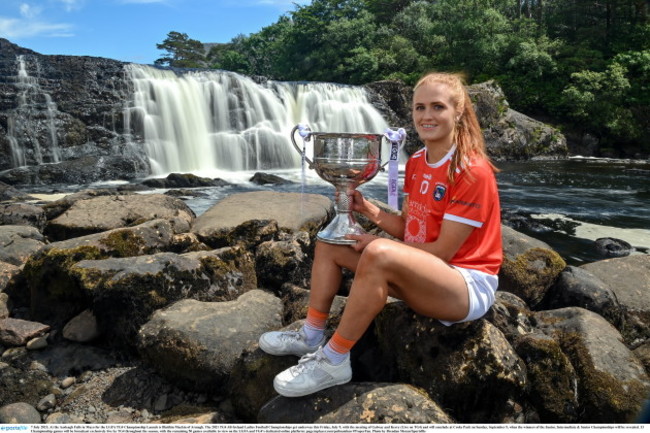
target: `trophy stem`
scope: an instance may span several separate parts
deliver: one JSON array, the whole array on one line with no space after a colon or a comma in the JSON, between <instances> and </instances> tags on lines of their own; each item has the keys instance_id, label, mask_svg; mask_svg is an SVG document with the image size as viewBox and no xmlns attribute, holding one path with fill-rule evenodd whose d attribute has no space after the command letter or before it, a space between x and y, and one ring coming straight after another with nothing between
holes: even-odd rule
<instances>
[{"instance_id":1,"label":"trophy stem","mask_svg":"<svg viewBox=\"0 0 650 433\"><path fill-rule=\"evenodd\" d=\"M364 234L365 232L361 226L357 223L353 213L350 209L350 196L348 193L348 188L344 185L337 185L336 214L333 220L322 230L317 234L317 238L322 241L327 243L341 245L350 245L356 243L356 240L346 239L347 234Z\"/></svg>"}]
</instances>

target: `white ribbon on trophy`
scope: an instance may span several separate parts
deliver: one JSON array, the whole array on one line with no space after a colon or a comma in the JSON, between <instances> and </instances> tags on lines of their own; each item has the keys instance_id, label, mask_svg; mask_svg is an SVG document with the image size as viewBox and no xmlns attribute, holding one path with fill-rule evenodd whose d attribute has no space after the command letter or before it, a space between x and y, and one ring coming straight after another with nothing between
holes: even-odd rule
<instances>
[{"instance_id":1,"label":"white ribbon on trophy","mask_svg":"<svg viewBox=\"0 0 650 433\"><path fill-rule=\"evenodd\" d=\"M394 209L399 210L398 193L399 161L399 153L405 142L406 138L406 131L402 128L400 128L396 131L388 128L385 132L386 138L390 141L391 145L390 150L390 155L388 165L388 204Z\"/></svg>"}]
</instances>

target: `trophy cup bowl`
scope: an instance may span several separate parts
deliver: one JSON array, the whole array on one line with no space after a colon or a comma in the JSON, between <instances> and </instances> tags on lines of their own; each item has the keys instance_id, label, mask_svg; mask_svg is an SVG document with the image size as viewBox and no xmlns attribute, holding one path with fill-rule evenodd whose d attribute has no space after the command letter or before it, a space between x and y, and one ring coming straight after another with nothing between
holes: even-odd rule
<instances>
[{"instance_id":1,"label":"trophy cup bowl","mask_svg":"<svg viewBox=\"0 0 650 433\"><path fill-rule=\"evenodd\" d=\"M346 235L366 233L356 221L350 206L351 195L358 186L371 180L382 169L381 160L382 134L352 133L335 133L315 132L301 133L305 141L313 140L313 161L306 157L304 153L296 143L294 136L300 126L295 126L291 133L291 139L294 146L305 158L311 168L315 170L319 177L333 185L338 193L336 197L336 214L332 221L316 235L318 239L331 244L348 245L356 243L356 240L346 239Z\"/></svg>"}]
</instances>

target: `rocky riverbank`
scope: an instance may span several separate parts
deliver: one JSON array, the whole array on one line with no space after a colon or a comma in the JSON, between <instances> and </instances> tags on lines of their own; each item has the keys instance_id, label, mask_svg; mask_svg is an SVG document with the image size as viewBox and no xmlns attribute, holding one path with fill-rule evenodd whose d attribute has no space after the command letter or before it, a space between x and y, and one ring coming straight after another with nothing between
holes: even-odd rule
<instances>
[{"instance_id":1,"label":"rocky riverbank","mask_svg":"<svg viewBox=\"0 0 650 433\"><path fill-rule=\"evenodd\" d=\"M273 375L297 361L294 357L272 357L258 350L257 339L262 331L298 326L305 313L316 230L333 215L332 201L321 195L262 192L232 194L198 217L174 194L140 194L115 190L84 191L44 203L4 184L0 194L0 421L26 423L140 423L163 422L208 423L386 423L622 423L635 421L650 390L650 302L645 294L650 290L650 255L638 254L572 267L547 245L504 226L504 262L497 302L485 317L472 323L447 327L412 312L402 302L391 300L353 351L353 382L297 400L278 396L271 386ZM333 308L330 325L336 326L350 282L346 277Z\"/></svg>"}]
</instances>

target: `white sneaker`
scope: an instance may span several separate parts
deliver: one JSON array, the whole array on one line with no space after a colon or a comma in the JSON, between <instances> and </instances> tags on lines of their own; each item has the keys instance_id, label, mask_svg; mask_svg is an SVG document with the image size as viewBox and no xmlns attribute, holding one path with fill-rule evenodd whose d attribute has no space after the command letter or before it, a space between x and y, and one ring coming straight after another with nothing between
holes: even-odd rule
<instances>
[{"instance_id":1,"label":"white sneaker","mask_svg":"<svg viewBox=\"0 0 650 433\"><path fill-rule=\"evenodd\" d=\"M350 381L352 377L349 353L345 361L338 365L331 364L320 347L316 352L303 356L297 365L285 370L277 375L274 380L274 389L281 395L287 397L299 397L311 394L320 390L334 386L344 384Z\"/></svg>"},{"instance_id":2,"label":"white sneaker","mask_svg":"<svg viewBox=\"0 0 650 433\"><path fill-rule=\"evenodd\" d=\"M259 339L259 347L265 352L269 354L278 356L289 355L302 356L306 354L315 352L321 346L325 343L326 337L323 335L321 339L314 345L308 345L306 341L306 336L302 330L298 331L275 331L264 333Z\"/></svg>"}]
</instances>

